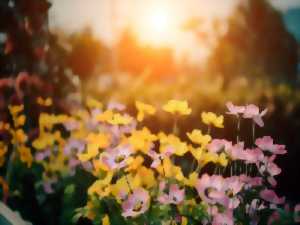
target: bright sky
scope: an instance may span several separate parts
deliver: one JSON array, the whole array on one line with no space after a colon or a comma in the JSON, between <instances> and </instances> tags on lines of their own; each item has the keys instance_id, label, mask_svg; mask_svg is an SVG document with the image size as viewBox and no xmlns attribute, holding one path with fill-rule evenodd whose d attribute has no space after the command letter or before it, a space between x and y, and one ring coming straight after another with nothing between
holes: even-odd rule
<instances>
[{"instance_id":1,"label":"bright sky","mask_svg":"<svg viewBox=\"0 0 300 225\"><path fill-rule=\"evenodd\" d=\"M240 0L52 0L53 5L50 12L50 26L63 28L64 31L71 32L81 29L86 26L91 26L96 35L109 44L115 36L112 27L112 23L117 31L125 26L131 25L138 34L140 38L146 42L160 44L167 44L174 47L179 54L185 53L195 58L204 57L209 53L204 45L195 52L195 45L199 44L194 35L179 29L180 25L186 21L189 17L196 17L207 18L209 22L211 18L216 17L223 18L230 14L233 8ZM300 0L270 0L274 5L284 11L289 7L300 6ZM111 19L113 14L115 15L113 20Z\"/></svg>"}]
</instances>

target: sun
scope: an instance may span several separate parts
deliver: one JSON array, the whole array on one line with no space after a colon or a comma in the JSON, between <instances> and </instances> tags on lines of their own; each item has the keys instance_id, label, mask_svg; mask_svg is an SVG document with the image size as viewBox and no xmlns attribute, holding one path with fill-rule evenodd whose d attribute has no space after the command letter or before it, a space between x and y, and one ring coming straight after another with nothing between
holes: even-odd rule
<instances>
[{"instance_id":1,"label":"sun","mask_svg":"<svg viewBox=\"0 0 300 225\"><path fill-rule=\"evenodd\" d=\"M137 28L137 33L141 40L147 43L158 45L162 45L167 44L174 34L176 27L176 20L174 14L171 9L171 7L167 7L162 5L154 5L156 6L149 7L145 10L141 14L138 21Z\"/></svg>"},{"instance_id":2,"label":"sun","mask_svg":"<svg viewBox=\"0 0 300 225\"><path fill-rule=\"evenodd\" d=\"M160 35L166 33L168 30L168 28L171 24L171 19L170 15L167 11L166 11L161 10L163 9L159 10L151 13L153 14L149 15L148 16L148 21L145 22L149 25L149 30L153 32L155 32Z\"/></svg>"}]
</instances>

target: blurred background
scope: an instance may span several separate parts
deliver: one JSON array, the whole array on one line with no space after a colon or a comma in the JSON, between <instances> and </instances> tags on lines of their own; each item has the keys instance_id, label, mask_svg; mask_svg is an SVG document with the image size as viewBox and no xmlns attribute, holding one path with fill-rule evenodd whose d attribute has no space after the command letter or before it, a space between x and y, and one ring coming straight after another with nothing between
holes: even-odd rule
<instances>
[{"instance_id":1,"label":"blurred background","mask_svg":"<svg viewBox=\"0 0 300 225\"><path fill-rule=\"evenodd\" d=\"M230 100L235 104L257 104L261 107L267 107L269 112L265 119L266 126L258 131L258 136L271 135L278 143L287 144L288 154L277 161L284 171L278 178L278 192L292 201L300 201L300 57L300 0L295 0L164 0L0 0L0 112L2 117L6 116L8 104L24 100L26 111L32 119L32 127L37 125L34 121L39 107L33 102L34 96L52 97L54 101L53 111L68 112L69 107L74 107L78 101L85 101L87 96L92 96L103 102L118 101L127 105L129 111L133 111L135 99L159 106L171 98L188 100L194 111L189 119L182 120L180 125L183 137L186 131L201 126L200 117L201 111L225 112L225 103ZM161 129L169 132L172 121L168 121L167 115L161 113L145 123L155 132ZM224 130L216 131L214 136L234 139L235 134L234 123L231 117L226 117ZM244 123L242 127L244 138L250 136L250 124Z\"/></svg>"}]
</instances>

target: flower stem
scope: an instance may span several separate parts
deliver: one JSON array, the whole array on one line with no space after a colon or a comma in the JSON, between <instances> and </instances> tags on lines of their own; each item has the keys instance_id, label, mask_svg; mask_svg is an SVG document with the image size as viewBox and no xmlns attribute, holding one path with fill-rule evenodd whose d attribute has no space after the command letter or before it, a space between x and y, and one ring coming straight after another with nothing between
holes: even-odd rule
<instances>
[{"instance_id":1,"label":"flower stem","mask_svg":"<svg viewBox=\"0 0 300 225\"><path fill-rule=\"evenodd\" d=\"M11 176L13 169L13 163L15 159L16 155L16 147L14 144L13 149L8 161L8 166L6 174L5 179L8 185L9 186L10 186L10 182Z\"/></svg>"},{"instance_id":2,"label":"flower stem","mask_svg":"<svg viewBox=\"0 0 300 225\"><path fill-rule=\"evenodd\" d=\"M255 123L253 120L252 125L252 132L253 146L255 143L255 135L256 137L255 132Z\"/></svg>"},{"instance_id":3,"label":"flower stem","mask_svg":"<svg viewBox=\"0 0 300 225\"><path fill-rule=\"evenodd\" d=\"M130 193L132 194L133 192L133 190L128 179L127 174L125 174L125 176L126 182L129 188Z\"/></svg>"},{"instance_id":4,"label":"flower stem","mask_svg":"<svg viewBox=\"0 0 300 225\"><path fill-rule=\"evenodd\" d=\"M240 132L241 118L240 116L237 116L238 120L237 118L237 135L236 140L237 138L237 143L239 143L240 137L239 138Z\"/></svg>"},{"instance_id":5,"label":"flower stem","mask_svg":"<svg viewBox=\"0 0 300 225\"><path fill-rule=\"evenodd\" d=\"M207 134L210 135L211 131L211 125L210 124L208 125Z\"/></svg>"},{"instance_id":6,"label":"flower stem","mask_svg":"<svg viewBox=\"0 0 300 225\"><path fill-rule=\"evenodd\" d=\"M178 122L178 118L175 114L173 129L173 134L178 135L179 133Z\"/></svg>"}]
</instances>

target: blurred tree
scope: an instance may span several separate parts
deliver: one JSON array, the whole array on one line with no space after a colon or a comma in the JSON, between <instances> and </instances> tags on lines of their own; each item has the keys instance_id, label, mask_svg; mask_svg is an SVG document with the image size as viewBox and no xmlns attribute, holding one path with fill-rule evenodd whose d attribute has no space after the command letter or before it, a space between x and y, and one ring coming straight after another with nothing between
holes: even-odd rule
<instances>
[{"instance_id":1,"label":"blurred tree","mask_svg":"<svg viewBox=\"0 0 300 225\"><path fill-rule=\"evenodd\" d=\"M84 81L94 74L97 66L101 66L100 71L105 71L109 70L109 50L100 40L95 38L90 28L86 28L82 31L74 34L70 36L69 41L71 45L71 50L67 57L68 65L72 69L73 73L79 76L80 80Z\"/></svg>"},{"instance_id":2,"label":"blurred tree","mask_svg":"<svg viewBox=\"0 0 300 225\"><path fill-rule=\"evenodd\" d=\"M71 49L67 57L67 62L73 73L79 77L80 81L80 88L81 92L82 102L84 104L86 99L87 93L87 81L94 77L95 73L102 72L111 71L111 64L109 54L109 50L100 40L95 38L90 28L86 28L78 33L75 33L68 38L68 41L71 47Z\"/></svg>"},{"instance_id":3,"label":"blurred tree","mask_svg":"<svg viewBox=\"0 0 300 225\"><path fill-rule=\"evenodd\" d=\"M209 67L212 73L222 74L229 80L233 77L240 75L255 79L260 76L265 75L275 80L295 81L297 69L297 44L295 39L287 30L284 25L282 17L279 12L274 9L267 0L248 0L240 3L234 12L228 19L228 26L226 34L221 36L208 62Z\"/></svg>"},{"instance_id":4,"label":"blurred tree","mask_svg":"<svg viewBox=\"0 0 300 225\"><path fill-rule=\"evenodd\" d=\"M48 27L48 11L51 6L50 2L46 0L1 0L0 5L0 78L11 77L15 77L21 72L26 72L30 75L37 75L42 80L52 86L52 90L51 93L42 93L45 95L53 95L60 97L66 94L66 93L71 87L69 79L65 73L65 69L66 65L64 59L64 51L56 42L55 36L50 33ZM62 81L65 84L62 86Z\"/></svg>"}]
</instances>

